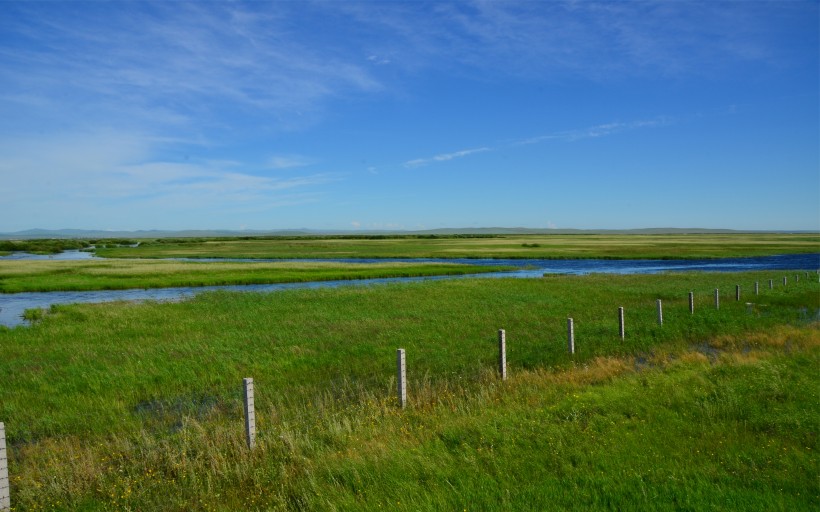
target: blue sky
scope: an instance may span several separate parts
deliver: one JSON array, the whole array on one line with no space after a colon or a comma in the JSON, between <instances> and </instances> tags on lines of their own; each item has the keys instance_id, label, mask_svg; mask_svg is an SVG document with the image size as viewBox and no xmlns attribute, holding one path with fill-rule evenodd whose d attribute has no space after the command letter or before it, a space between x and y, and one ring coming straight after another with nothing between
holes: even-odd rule
<instances>
[{"instance_id":1,"label":"blue sky","mask_svg":"<svg viewBox=\"0 0 820 512\"><path fill-rule=\"evenodd\" d=\"M33 228L140 229L430 229L448 227L612 228L681 227L820 230L819 10L817 1L601 2L574 1L476 2L16 2L0 1L0 232Z\"/></svg>"}]
</instances>

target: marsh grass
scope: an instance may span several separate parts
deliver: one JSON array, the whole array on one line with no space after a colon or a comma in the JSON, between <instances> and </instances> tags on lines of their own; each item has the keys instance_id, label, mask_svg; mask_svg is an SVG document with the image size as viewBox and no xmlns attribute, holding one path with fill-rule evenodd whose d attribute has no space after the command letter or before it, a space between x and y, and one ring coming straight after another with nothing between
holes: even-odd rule
<instances>
[{"instance_id":1,"label":"marsh grass","mask_svg":"<svg viewBox=\"0 0 820 512\"><path fill-rule=\"evenodd\" d=\"M18 510L337 510L360 509L439 510L681 509L812 510L820 503L816 487L818 398L816 377L820 364L820 336L814 315L820 308L820 285L806 281L760 294L751 313L743 301L723 300L720 311L710 307L711 291L779 276L769 273L634 276L554 276L542 279L467 280L328 290L305 290L266 294L211 293L186 302L63 306L32 327L0 330L0 417L5 421L10 444L13 501ZM259 436L253 453L244 447L241 410L241 378L254 377ZM395 348L407 348L410 405L404 412L395 406ZM496 376L496 329L506 328L510 379L502 384ZM566 354L565 317L575 317L578 354ZM626 308L627 340L617 337L617 306ZM664 299L664 328L655 325L654 299ZM688 315L687 292L696 291L695 316Z\"/></svg>"},{"instance_id":2,"label":"marsh grass","mask_svg":"<svg viewBox=\"0 0 820 512\"><path fill-rule=\"evenodd\" d=\"M445 236L425 237L361 237L339 236L293 238L289 237L177 240L159 239L145 242L134 248L124 247L97 250L97 255L112 258L159 258L178 257L201 258L473 258L519 258L552 259L556 258L669 259L736 257L799 253L817 253L820 246L820 234L775 234L755 233L747 234L633 235L501 235L475 237Z\"/></svg>"}]
</instances>

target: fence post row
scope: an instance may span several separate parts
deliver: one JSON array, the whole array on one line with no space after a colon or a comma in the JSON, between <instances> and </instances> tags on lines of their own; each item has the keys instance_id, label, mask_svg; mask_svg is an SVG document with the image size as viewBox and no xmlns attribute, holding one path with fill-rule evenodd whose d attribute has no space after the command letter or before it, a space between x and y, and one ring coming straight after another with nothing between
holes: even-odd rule
<instances>
[{"instance_id":1,"label":"fence post row","mask_svg":"<svg viewBox=\"0 0 820 512\"><path fill-rule=\"evenodd\" d=\"M406 358L405 349L399 348L397 351L397 387L398 401L400 408L405 409L407 401L406 376Z\"/></svg>"},{"instance_id":2,"label":"fence post row","mask_svg":"<svg viewBox=\"0 0 820 512\"><path fill-rule=\"evenodd\" d=\"M661 299L657 299L656 303L657 305L657 320L659 325L662 326L663 324L663 316L662 303Z\"/></svg>"},{"instance_id":3,"label":"fence post row","mask_svg":"<svg viewBox=\"0 0 820 512\"><path fill-rule=\"evenodd\" d=\"M574 326L573 319L568 317L567 322L568 348L568 352L571 354L575 354L575 347Z\"/></svg>"},{"instance_id":4,"label":"fence post row","mask_svg":"<svg viewBox=\"0 0 820 512\"><path fill-rule=\"evenodd\" d=\"M623 306L618 308L619 324L619 335L621 340L625 340L625 329L624 314L624 310Z\"/></svg>"},{"instance_id":5,"label":"fence post row","mask_svg":"<svg viewBox=\"0 0 820 512\"><path fill-rule=\"evenodd\" d=\"M10 494L10 490L8 472L8 462L6 446L6 439L4 423L0 422L0 511L7 512L11 510Z\"/></svg>"},{"instance_id":6,"label":"fence post row","mask_svg":"<svg viewBox=\"0 0 820 512\"><path fill-rule=\"evenodd\" d=\"M243 378L244 396L244 402L245 424L246 436L247 444L250 449L254 449L256 434L255 415L253 378Z\"/></svg>"},{"instance_id":7,"label":"fence post row","mask_svg":"<svg viewBox=\"0 0 820 512\"><path fill-rule=\"evenodd\" d=\"M499 363L499 372L501 380L506 380L507 376L506 359L506 346L505 329L499 329L498 332Z\"/></svg>"}]
</instances>

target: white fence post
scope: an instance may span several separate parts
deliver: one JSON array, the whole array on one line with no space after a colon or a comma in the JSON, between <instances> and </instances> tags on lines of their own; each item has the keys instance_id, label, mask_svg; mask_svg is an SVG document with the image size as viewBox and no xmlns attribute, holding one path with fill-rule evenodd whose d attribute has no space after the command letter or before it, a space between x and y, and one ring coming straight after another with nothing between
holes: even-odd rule
<instances>
[{"instance_id":1,"label":"white fence post","mask_svg":"<svg viewBox=\"0 0 820 512\"><path fill-rule=\"evenodd\" d=\"M716 309L719 309L720 302L719 299L719 290L717 287L714 292L714 296L715 306Z\"/></svg>"},{"instance_id":2,"label":"white fence post","mask_svg":"<svg viewBox=\"0 0 820 512\"><path fill-rule=\"evenodd\" d=\"M253 378L243 378L244 396L244 404L245 422L246 438L248 447L252 450L255 446L256 431L255 418L254 391Z\"/></svg>"},{"instance_id":3,"label":"white fence post","mask_svg":"<svg viewBox=\"0 0 820 512\"><path fill-rule=\"evenodd\" d=\"M689 303L689 308L690 314L694 314L694 294L691 290L688 295Z\"/></svg>"},{"instance_id":4,"label":"white fence post","mask_svg":"<svg viewBox=\"0 0 820 512\"><path fill-rule=\"evenodd\" d=\"M397 351L397 389L399 406L403 409L406 407L407 398L406 381L406 358L405 349L399 348Z\"/></svg>"},{"instance_id":5,"label":"white fence post","mask_svg":"<svg viewBox=\"0 0 820 512\"><path fill-rule=\"evenodd\" d=\"M787 278L785 275L783 278L783 285L784 287L787 286Z\"/></svg>"},{"instance_id":6,"label":"white fence post","mask_svg":"<svg viewBox=\"0 0 820 512\"><path fill-rule=\"evenodd\" d=\"M741 287L738 283L736 286L736 301L740 301L741 291Z\"/></svg>"},{"instance_id":7,"label":"white fence post","mask_svg":"<svg viewBox=\"0 0 820 512\"><path fill-rule=\"evenodd\" d=\"M7 512L11 510L10 491L8 472L8 464L5 429L4 423L0 422L0 511Z\"/></svg>"},{"instance_id":8,"label":"white fence post","mask_svg":"<svg viewBox=\"0 0 820 512\"><path fill-rule=\"evenodd\" d=\"M506 359L506 344L505 329L499 329L498 332L499 363L499 373L502 380L506 380L507 376Z\"/></svg>"},{"instance_id":9,"label":"white fence post","mask_svg":"<svg viewBox=\"0 0 820 512\"><path fill-rule=\"evenodd\" d=\"M662 326L663 324L663 318L662 303L661 299L657 299L656 303L657 305L657 320L659 325Z\"/></svg>"},{"instance_id":10,"label":"white fence post","mask_svg":"<svg viewBox=\"0 0 820 512\"><path fill-rule=\"evenodd\" d=\"M769 279L769 288L770 290L773 289L773 280L771 279Z\"/></svg>"},{"instance_id":11,"label":"white fence post","mask_svg":"<svg viewBox=\"0 0 820 512\"><path fill-rule=\"evenodd\" d=\"M759 282L756 281L754 287L756 297L758 294L759 296Z\"/></svg>"},{"instance_id":12,"label":"white fence post","mask_svg":"<svg viewBox=\"0 0 820 512\"><path fill-rule=\"evenodd\" d=\"M619 336L621 340L625 340L625 329L624 312L624 308L619 306L618 310L619 324Z\"/></svg>"},{"instance_id":13,"label":"white fence post","mask_svg":"<svg viewBox=\"0 0 820 512\"><path fill-rule=\"evenodd\" d=\"M568 318L567 321L568 348L569 354L574 354L575 352L574 322L572 318Z\"/></svg>"}]
</instances>

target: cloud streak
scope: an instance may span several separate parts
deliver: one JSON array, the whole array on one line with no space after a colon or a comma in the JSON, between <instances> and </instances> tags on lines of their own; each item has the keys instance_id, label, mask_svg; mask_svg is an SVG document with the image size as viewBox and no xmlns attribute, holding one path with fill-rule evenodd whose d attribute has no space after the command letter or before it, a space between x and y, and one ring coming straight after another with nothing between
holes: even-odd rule
<instances>
[{"instance_id":1,"label":"cloud streak","mask_svg":"<svg viewBox=\"0 0 820 512\"><path fill-rule=\"evenodd\" d=\"M434 163L445 162L483 152L492 151L492 148L488 147L480 147L478 148L462 150L449 153L441 154L428 158L421 158L408 161L404 163L404 168L413 168L422 167Z\"/></svg>"},{"instance_id":2,"label":"cloud streak","mask_svg":"<svg viewBox=\"0 0 820 512\"><path fill-rule=\"evenodd\" d=\"M441 154L427 158L420 158L407 161L402 165L406 168L410 169L427 166L432 164L446 162L456 159L480 153L490 152L518 146L537 144L553 141L573 142L578 140L604 137L617 134L622 132L640 129L655 128L665 126L673 122L672 118L664 117L626 122L614 122L597 125L581 129L557 132L516 140L503 145L495 146L485 146Z\"/></svg>"},{"instance_id":3,"label":"cloud streak","mask_svg":"<svg viewBox=\"0 0 820 512\"><path fill-rule=\"evenodd\" d=\"M281 170L306 167L314 164L314 160L310 158L300 155L279 155L271 157L268 161L268 167L272 169Z\"/></svg>"},{"instance_id":4,"label":"cloud streak","mask_svg":"<svg viewBox=\"0 0 820 512\"><path fill-rule=\"evenodd\" d=\"M584 139L597 138L632 130L663 127L674 122L670 117L660 117L653 119L632 121L630 122L614 122L597 125L581 129L550 133L519 140L511 143L510 146L516 146L534 144L555 140L562 141L571 142Z\"/></svg>"}]
</instances>

